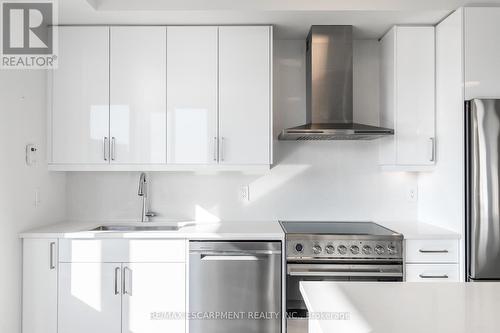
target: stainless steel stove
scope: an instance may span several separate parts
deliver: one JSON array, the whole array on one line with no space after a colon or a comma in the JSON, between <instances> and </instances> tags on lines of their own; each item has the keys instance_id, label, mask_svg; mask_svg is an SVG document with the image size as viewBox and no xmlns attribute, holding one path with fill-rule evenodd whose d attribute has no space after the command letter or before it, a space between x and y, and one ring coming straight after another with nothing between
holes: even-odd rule
<instances>
[{"instance_id":1,"label":"stainless steel stove","mask_svg":"<svg viewBox=\"0 0 500 333\"><path fill-rule=\"evenodd\" d=\"M281 221L281 225L286 235L286 260L344 260L348 261L357 260L377 260L398 261L402 260L402 235L372 222L325 222Z\"/></svg>"},{"instance_id":2,"label":"stainless steel stove","mask_svg":"<svg viewBox=\"0 0 500 333\"><path fill-rule=\"evenodd\" d=\"M286 244L287 276L287 332L307 332L307 323L308 313L299 291L299 282L307 281L403 281L403 235L372 222L321 222L299 221L279 221L285 233Z\"/></svg>"}]
</instances>

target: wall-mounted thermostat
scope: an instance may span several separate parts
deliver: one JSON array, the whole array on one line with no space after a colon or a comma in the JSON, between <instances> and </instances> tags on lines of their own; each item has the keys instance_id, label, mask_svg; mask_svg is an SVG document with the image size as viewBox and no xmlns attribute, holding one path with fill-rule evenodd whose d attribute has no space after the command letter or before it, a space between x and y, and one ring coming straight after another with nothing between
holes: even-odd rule
<instances>
[{"instance_id":1,"label":"wall-mounted thermostat","mask_svg":"<svg viewBox=\"0 0 500 333\"><path fill-rule=\"evenodd\" d=\"M33 144L27 144L26 147L26 164L29 166L36 166L37 162L38 149L37 145Z\"/></svg>"}]
</instances>

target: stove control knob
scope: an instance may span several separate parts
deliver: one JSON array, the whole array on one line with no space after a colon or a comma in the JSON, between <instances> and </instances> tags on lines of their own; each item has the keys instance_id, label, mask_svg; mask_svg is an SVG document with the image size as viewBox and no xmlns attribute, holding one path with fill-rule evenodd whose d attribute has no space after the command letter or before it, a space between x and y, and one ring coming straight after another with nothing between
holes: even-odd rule
<instances>
[{"instance_id":1,"label":"stove control knob","mask_svg":"<svg viewBox=\"0 0 500 333\"><path fill-rule=\"evenodd\" d=\"M300 253L303 251L303 245L299 243L298 242L295 246L295 250Z\"/></svg>"},{"instance_id":2,"label":"stove control knob","mask_svg":"<svg viewBox=\"0 0 500 333\"><path fill-rule=\"evenodd\" d=\"M322 250L321 246L317 245L314 245L313 248L313 253L316 254L320 254Z\"/></svg>"},{"instance_id":3,"label":"stove control knob","mask_svg":"<svg viewBox=\"0 0 500 333\"><path fill-rule=\"evenodd\" d=\"M379 255L380 255L384 254L385 250L384 247L380 246L382 245L377 245L375 248L375 252Z\"/></svg>"},{"instance_id":4,"label":"stove control knob","mask_svg":"<svg viewBox=\"0 0 500 333\"><path fill-rule=\"evenodd\" d=\"M360 250L358 246L354 245L353 244L350 248L351 253L355 255L358 254Z\"/></svg>"},{"instance_id":5,"label":"stove control knob","mask_svg":"<svg viewBox=\"0 0 500 333\"><path fill-rule=\"evenodd\" d=\"M342 255L346 254L347 252L347 247L343 245L341 245L337 247L337 251Z\"/></svg>"},{"instance_id":6,"label":"stove control knob","mask_svg":"<svg viewBox=\"0 0 500 333\"><path fill-rule=\"evenodd\" d=\"M366 255L370 255L372 253L372 249L371 246L367 245L364 245L362 249L363 253Z\"/></svg>"},{"instance_id":7,"label":"stove control knob","mask_svg":"<svg viewBox=\"0 0 500 333\"><path fill-rule=\"evenodd\" d=\"M394 245L390 245L389 244L388 249L389 254L396 254L397 252L397 250L395 246Z\"/></svg>"},{"instance_id":8,"label":"stove control knob","mask_svg":"<svg viewBox=\"0 0 500 333\"><path fill-rule=\"evenodd\" d=\"M327 245L325 249L328 254L333 254L334 252L334 247L331 245Z\"/></svg>"}]
</instances>

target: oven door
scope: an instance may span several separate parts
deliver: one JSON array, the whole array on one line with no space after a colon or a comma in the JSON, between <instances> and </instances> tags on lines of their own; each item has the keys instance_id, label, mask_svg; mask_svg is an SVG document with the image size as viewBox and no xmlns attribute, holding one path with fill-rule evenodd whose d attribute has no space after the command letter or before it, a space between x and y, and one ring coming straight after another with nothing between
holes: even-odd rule
<instances>
[{"instance_id":1,"label":"oven door","mask_svg":"<svg viewBox=\"0 0 500 333\"><path fill-rule=\"evenodd\" d=\"M287 266L287 324L288 327L287 332L303 332L307 325L307 309L300 293L299 288L299 282L304 281L383 281L403 281L403 266L401 262L396 263L378 263L374 264L366 263L362 264L358 263L324 263L320 264L314 263L288 263Z\"/></svg>"}]
</instances>

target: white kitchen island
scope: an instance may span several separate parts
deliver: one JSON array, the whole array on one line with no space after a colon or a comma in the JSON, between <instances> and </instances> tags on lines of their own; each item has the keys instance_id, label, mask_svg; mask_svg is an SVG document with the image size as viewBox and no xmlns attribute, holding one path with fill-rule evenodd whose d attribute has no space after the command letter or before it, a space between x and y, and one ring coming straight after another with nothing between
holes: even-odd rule
<instances>
[{"instance_id":1,"label":"white kitchen island","mask_svg":"<svg viewBox=\"0 0 500 333\"><path fill-rule=\"evenodd\" d=\"M383 283L377 282L320 282L301 282L300 289L311 317L309 321L309 333L422 333L479 333L500 332L500 283L414 283L392 282Z\"/></svg>"}]
</instances>

